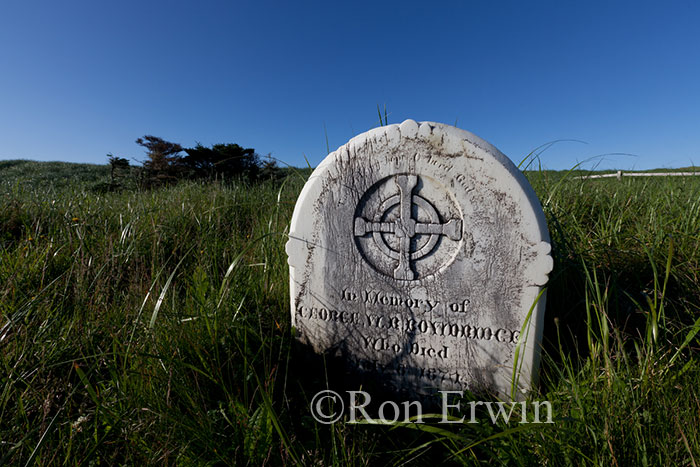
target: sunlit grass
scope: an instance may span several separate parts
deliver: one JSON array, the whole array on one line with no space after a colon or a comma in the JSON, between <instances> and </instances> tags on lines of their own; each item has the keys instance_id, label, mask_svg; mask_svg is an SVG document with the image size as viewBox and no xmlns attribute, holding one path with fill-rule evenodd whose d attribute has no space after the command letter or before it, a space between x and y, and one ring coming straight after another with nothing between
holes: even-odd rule
<instances>
[{"instance_id":1,"label":"sunlit grass","mask_svg":"<svg viewBox=\"0 0 700 467\"><path fill-rule=\"evenodd\" d=\"M539 392L530 398L552 401L556 421L553 425L481 424L453 426L433 425L437 430L369 425L319 425L311 418L307 403L324 382L324 374L312 375L294 359L289 315L288 272L284 250L287 228L304 177L294 173L285 182L229 185L185 183L155 191L99 193L90 188L109 175L105 166L74 167L33 163L0 165L0 463L111 464L171 463L190 464L352 464L452 462L458 464L499 463L521 465L696 465L700 460L700 368L698 332L700 324L700 181L692 178L600 180L561 179L563 173L527 172L545 208L554 247L555 266L548 289L544 362Z\"/></svg>"}]
</instances>

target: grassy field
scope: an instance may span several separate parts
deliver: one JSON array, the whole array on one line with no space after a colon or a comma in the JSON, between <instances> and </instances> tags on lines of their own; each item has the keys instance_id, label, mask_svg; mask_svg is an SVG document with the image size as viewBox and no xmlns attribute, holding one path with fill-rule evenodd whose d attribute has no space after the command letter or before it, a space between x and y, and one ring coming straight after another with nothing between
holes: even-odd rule
<instances>
[{"instance_id":1,"label":"grassy field","mask_svg":"<svg viewBox=\"0 0 700 467\"><path fill-rule=\"evenodd\" d=\"M0 170L0 463L33 465L244 464L369 465L381 464L528 465L699 465L700 456L700 178L574 180L562 173L533 171L527 174L542 201L552 237L555 265L548 288L544 358L540 386L531 399L552 401L554 424L392 425L317 424L309 413L308 400L324 383L324 375L312 373L294 358L290 325L285 238L294 203L309 171L293 172L283 181L252 186L186 183L158 190L99 193L91 188L109 176L105 166L3 161Z\"/></svg>"}]
</instances>

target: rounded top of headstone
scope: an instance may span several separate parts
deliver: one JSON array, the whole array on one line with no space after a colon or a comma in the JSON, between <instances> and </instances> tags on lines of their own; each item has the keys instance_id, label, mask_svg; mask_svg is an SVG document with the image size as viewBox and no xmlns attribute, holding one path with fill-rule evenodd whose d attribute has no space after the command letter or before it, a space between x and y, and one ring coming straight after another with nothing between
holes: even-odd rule
<instances>
[{"instance_id":1,"label":"rounded top of headstone","mask_svg":"<svg viewBox=\"0 0 700 467\"><path fill-rule=\"evenodd\" d=\"M545 218L538 198L524 175L511 160L494 146L470 132L453 126L430 121L416 122L410 118L401 123L377 127L359 135L329 154L313 172L301 193L293 214L290 235L302 234L310 225L304 221L308 214L303 212L304 200L318 195L327 179L328 174L336 170L345 170L352 166L352 160L357 161L361 167L355 177L377 178L379 174L387 176L404 171L413 173L418 165L440 169L453 180L447 183L468 183L476 180L497 196L502 195L514 201L522 221L520 226L529 241L543 244L537 247L539 261L532 268L532 282L540 285L546 283L548 274L552 268L550 240ZM299 252L288 246L289 261L292 266ZM372 169L374 163L378 164L370 177L365 169ZM377 157L382 152L388 160ZM479 189L476 184L466 190Z\"/></svg>"}]
</instances>

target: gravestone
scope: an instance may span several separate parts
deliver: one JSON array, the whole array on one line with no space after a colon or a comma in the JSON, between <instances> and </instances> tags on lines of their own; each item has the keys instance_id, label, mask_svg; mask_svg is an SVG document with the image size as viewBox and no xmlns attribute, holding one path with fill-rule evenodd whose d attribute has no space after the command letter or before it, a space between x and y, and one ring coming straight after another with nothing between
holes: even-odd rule
<instances>
[{"instance_id":1,"label":"gravestone","mask_svg":"<svg viewBox=\"0 0 700 467\"><path fill-rule=\"evenodd\" d=\"M316 352L339 358L353 372L380 382L394 391L416 397L449 390L488 391L501 396L522 396L536 380L545 305L543 289L552 266L548 231L540 203L521 171L495 147L466 131L439 123L410 121L377 128L358 136L326 157L310 176L295 206L286 250L289 258L292 324L296 328L298 339Z\"/></svg>"}]
</instances>

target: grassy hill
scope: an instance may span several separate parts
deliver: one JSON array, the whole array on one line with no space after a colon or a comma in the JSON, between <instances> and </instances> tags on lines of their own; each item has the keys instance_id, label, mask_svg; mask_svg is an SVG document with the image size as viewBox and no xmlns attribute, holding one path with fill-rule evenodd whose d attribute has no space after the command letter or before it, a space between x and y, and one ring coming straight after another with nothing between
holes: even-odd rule
<instances>
[{"instance_id":1,"label":"grassy hill","mask_svg":"<svg viewBox=\"0 0 700 467\"><path fill-rule=\"evenodd\" d=\"M110 170L108 165L68 163L64 162L43 162L24 160L6 160L0 162L0 183L4 186L15 184L27 184L37 186L61 188L72 186L76 184L86 185L108 180Z\"/></svg>"},{"instance_id":2,"label":"grassy hill","mask_svg":"<svg viewBox=\"0 0 700 467\"><path fill-rule=\"evenodd\" d=\"M507 423L396 425L347 424L320 425L312 419L308 401L327 384L323 370L305 365L293 349L289 315L288 270L284 248L291 212L308 172L290 171L285 180L254 185L185 183L151 191L94 192L90 187L109 178L108 166L3 161L0 170L0 464L259 464L369 465L381 464L646 465L696 465L700 459L700 179L688 178L577 181L562 173L532 172L527 173L543 205L552 238L555 266L549 281L541 383L531 399L553 403L553 425Z\"/></svg>"}]
</instances>

